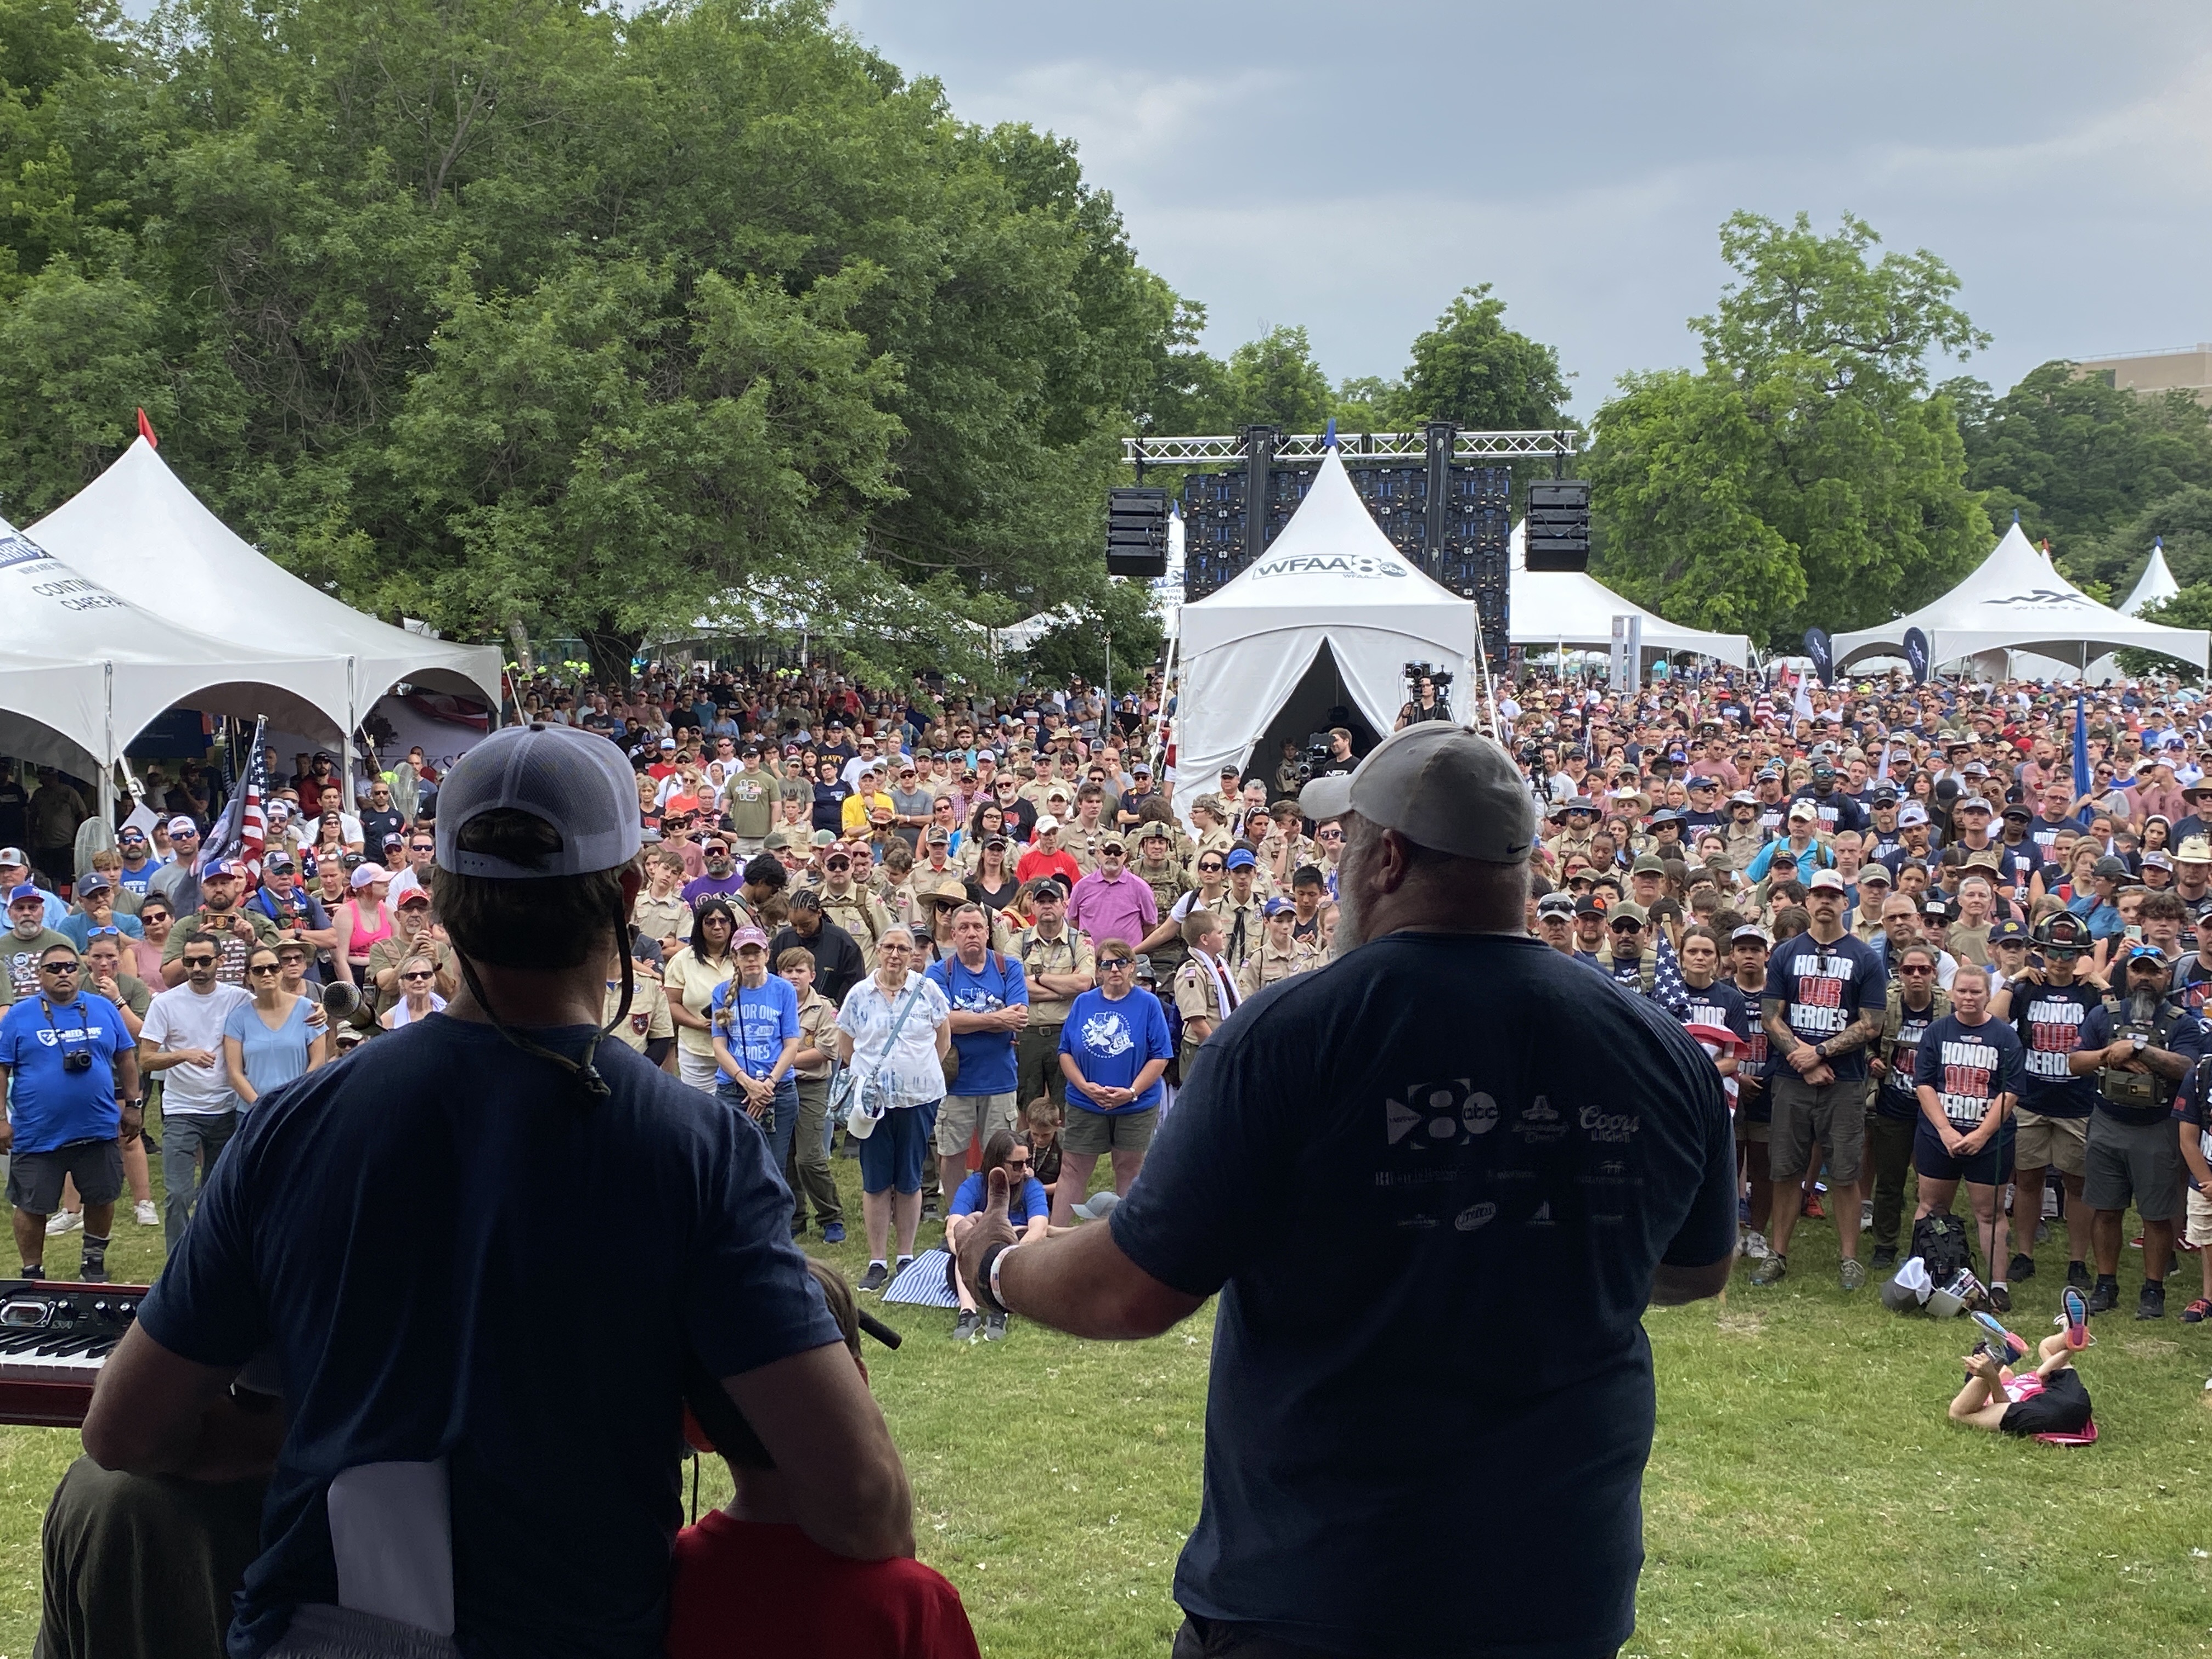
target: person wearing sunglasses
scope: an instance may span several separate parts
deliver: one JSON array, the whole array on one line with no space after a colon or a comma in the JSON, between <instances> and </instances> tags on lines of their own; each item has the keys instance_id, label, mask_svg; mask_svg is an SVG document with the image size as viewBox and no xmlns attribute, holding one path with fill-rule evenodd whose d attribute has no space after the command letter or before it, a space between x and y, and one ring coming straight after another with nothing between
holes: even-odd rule
<instances>
[{"instance_id":1,"label":"person wearing sunglasses","mask_svg":"<svg viewBox=\"0 0 2212 1659\"><path fill-rule=\"evenodd\" d=\"M249 992L220 980L222 943L214 935L179 924L171 936L180 942L172 965L181 965L185 981L153 996L140 1031L137 1056L142 1073L162 1075L162 1147L167 1197L163 1219L167 1248L174 1252L202 1192L238 1127L238 1102L223 1061L224 1034L231 1011L252 1000Z\"/></svg>"},{"instance_id":2,"label":"person wearing sunglasses","mask_svg":"<svg viewBox=\"0 0 2212 1659\"><path fill-rule=\"evenodd\" d=\"M77 948L65 940L46 947L34 963L38 988L0 1016L0 1094L10 1097L9 1116L0 1123L0 1151L10 1155L8 1191L23 1279L42 1279L48 1218L62 1209L64 1182L73 1183L82 1202L82 1256L78 1278L88 1284L106 1282L105 1257L123 1178L122 1140L137 1137L143 1125L139 1069L118 1009L106 999L85 990Z\"/></svg>"},{"instance_id":3,"label":"person wearing sunglasses","mask_svg":"<svg viewBox=\"0 0 2212 1659\"><path fill-rule=\"evenodd\" d=\"M329 1056L327 1032L308 1023L316 1006L307 995L284 988L279 951L268 945L257 945L249 951L246 967L248 999L234 1006L226 1017L223 1042L227 1075L242 1111L252 1109L263 1095L325 1063Z\"/></svg>"},{"instance_id":4,"label":"person wearing sunglasses","mask_svg":"<svg viewBox=\"0 0 2212 1659\"><path fill-rule=\"evenodd\" d=\"M1917 1048L1931 1024L1950 1013L1949 993L1937 983L1937 953L1935 947L1917 939L1894 948L1888 958L1890 970L1882 1032L1869 1047L1869 1071L1878 1082L1868 1121L1868 1155L1872 1169L1872 1268L1878 1273L1896 1266L1906 1175L1912 1166L1914 1134L1921 1113L1916 1089Z\"/></svg>"},{"instance_id":5,"label":"person wearing sunglasses","mask_svg":"<svg viewBox=\"0 0 2212 1659\"><path fill-rule=\"evenodd\" d=\"M951 1199L945 1225L947 1250L954 1258L947 1263L959 1310L952 1335L957 1341L1002 1340L1006 1334L1007 1315L995 1312L985 1318L973 1291L957 1271L957 1255L959 1239L975 1225L988 1200L988 1176L992 1170L1004 1170L1008 1185L1008 1221L1024 1242L1045 1237L1049 1223L1049 1202L1044 1188L1034 1175L1034 1155L1027 1139L1003 1127L994 1130L983 1146L981 1167L967 1176Z\"/></svg>"}]
</instances>

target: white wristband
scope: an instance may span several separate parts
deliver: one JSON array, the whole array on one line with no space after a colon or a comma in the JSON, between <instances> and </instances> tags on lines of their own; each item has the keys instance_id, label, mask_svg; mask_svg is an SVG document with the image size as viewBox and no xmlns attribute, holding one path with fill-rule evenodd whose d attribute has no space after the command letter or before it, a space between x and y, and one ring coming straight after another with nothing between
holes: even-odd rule
<instances>
[{"instance_id":1,"label":"white wristband","mask_svg":"<svg viewBox=\"0 0 2212 1659\"><path fill-rule=\"evenodd\" d=\"M1002 1310L1008 1307L1000 1291L1000 1279L1002 1265L1006 1259L1020 1247L1022 1241L1018 1240L997 1253L992 1260L988 1276L990 1300Z\"/></svg>"}]
</instances>

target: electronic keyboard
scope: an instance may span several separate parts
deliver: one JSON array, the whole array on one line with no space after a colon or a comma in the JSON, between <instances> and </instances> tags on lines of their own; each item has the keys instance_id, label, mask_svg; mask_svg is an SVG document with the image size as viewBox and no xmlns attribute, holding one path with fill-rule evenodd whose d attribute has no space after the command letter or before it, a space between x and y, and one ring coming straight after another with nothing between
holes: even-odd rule
<instances>
[{"instance_id":1,"label":"electronic keyboard","mask_svg":"<svg viewBox=\"0 0 2212 1659\"><path fill-rule=\"evenodd\" d=\"M16 1279L0 1281L0 1424L77 1428L84 1422L99 1370L136 1318L148 1286Z\"/></svg>"}]
</instances>

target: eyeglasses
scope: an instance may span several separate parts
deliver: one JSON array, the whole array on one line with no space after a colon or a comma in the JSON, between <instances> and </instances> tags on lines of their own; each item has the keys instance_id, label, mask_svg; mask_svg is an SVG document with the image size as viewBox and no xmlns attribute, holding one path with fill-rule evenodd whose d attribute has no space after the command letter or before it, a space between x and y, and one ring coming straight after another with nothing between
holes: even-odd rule
<instances>
[{"instance_id":1,"label":"eyeglasses","mask_svg":"<svg viewBox=\"0 0 2212 1659\"><path fill-rule=\"evenodd\" d=\"M1199 873L1218 873L1225 872L1225 865L1219 862L1202 863L1197 866Z\"/></svg>"},{"instance_id":2,"label":"eyeglasses","mask_svg":"<svg viewBox=\"0 0 2212 1659\"><path fill-rule=\"evenodd\" d=\"M1026 1170L1031 1167L1031 1161L1027 1156L1017 1158L1012 1157L1006 1160L1003 1167L1011 1171Z\"/></svg>"},{"instance_id":3,"label":"eyeglasses","mask_svg":"<svg viewBox=\"0 0 2212 1659\"><path fill-rule=\"evenodd\" d=\"M1324 830L1317 832L1316 839L1322 841L1340 841L1344 837L1340 830Z\"/></svg>"},{"instance_id":4,"label":"eyeglasses","mask_svg":"<svg viewBox=\"0 0 2212 1659\"><path fill-rule=\"evenodd\" d=\"M422 971L403 973L400 977L404 982L419 982L430 981L434 976L433 972ZM258 968L252 971L264 971Z\"/></svg>"},{"instance_id":5,"label":"eyeglasses","mask_svg":"<svg viewBox=\"0 0 2212 1659\"><path fill-rule=\"evenodd\" d=\"M204 967L213 967L219 958L213 955L203 956L185 956L181 959L186 968Z\"/></svg>"},{"instance_id":6,"label":"eyeglasses","mask_svg":"<svg viewBox=\"0 0 2212 1659\"><path fill-rule=\"evenodd\" d=\"M1101 970L1106 972L1126 972L1133 970L1133 963L1125 958L1110 959L1101 964Z\"/></svg>"},{"instance_id":7,"label":"eyeglasses","mask_svg":"<svg viewBox=\"0 0 2212 1659\"><path fill-rule=\"evenodd\" d=\"M61 975L74 974L79 971L79 963L73 962L40 964L40 970L45 973Z\"/></svg>"},{"instance_id":8,"label":"eyeglasses","mask_svg":"<svg viewBox=\"0 0 2212 1659\"><path fill-rule=\"evenodd\" d=\"M250 965L247 970L250 975L258 975L276 974L279 972L279 964L272 963L258 963Z\"/></svg>"},{"instance_id":9,"label":"eyeglasses","mask_svg":"<svg viewBox=\"0 0 2212 1659\"><path fill-rule=\"evenodd\" d=\"M1923 964L1918 965L1901 964L1898 970L1899 974L1916 976L1931 975L1936 970L1931 966Z\"/></svg>"}]
</instances>

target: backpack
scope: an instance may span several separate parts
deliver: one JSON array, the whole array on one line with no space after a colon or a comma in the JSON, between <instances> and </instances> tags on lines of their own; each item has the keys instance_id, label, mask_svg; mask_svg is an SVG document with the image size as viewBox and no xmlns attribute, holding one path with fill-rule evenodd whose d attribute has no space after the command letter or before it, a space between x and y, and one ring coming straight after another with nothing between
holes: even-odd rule
<instances>
[{"instance_id":1,"label":"backpack","mask_svg":"<svg viewBox=\"0 0 2212 1659\"><path fill-rule=\"evenodd\" d=\"M1910 1253L1922 1260L1935 1286L1947 1286L1960 1272L1971 1267L1972 1257L1968 1232L1963 1222L1953 1214L1936 1212L1918 1218L1913 1224Z\"/></svg>"}]
</instances>

